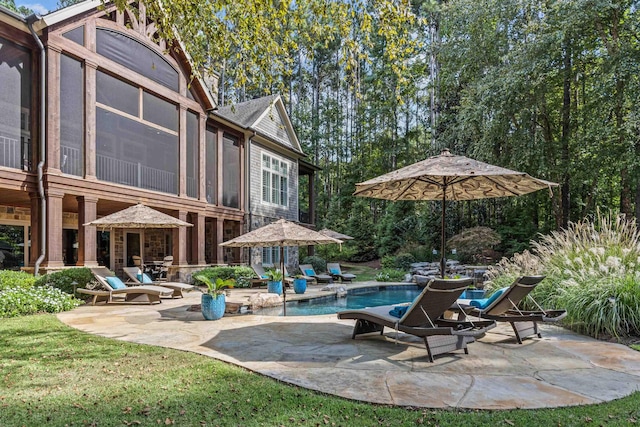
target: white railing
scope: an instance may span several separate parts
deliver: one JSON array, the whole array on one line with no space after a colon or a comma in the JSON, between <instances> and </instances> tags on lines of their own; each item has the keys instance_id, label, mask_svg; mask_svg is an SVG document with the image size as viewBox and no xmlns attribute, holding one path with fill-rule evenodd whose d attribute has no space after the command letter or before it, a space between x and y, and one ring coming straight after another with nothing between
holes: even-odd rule
<instances>
[{"instance_id":1,"label":"white railing","mask_svg":"<svg viewBox=\"0 0 640 427\"><path fill-rule=\"evenodd\" d=\"M21 160L21 144L20 140L0 135L0 166L3 166L22 169Z\"/></svg>"},{"instance_id":2,"label":"white railing","mask_svg":"<svg viewBox=\"0 0 640 427\"><path fill-rule=\"evenodd\" d=\"M82 153L80 149L61 145L61 160L60 158L62 172L65 173L74 175L79 176L83 176L83 162Z\"/></svg>"},{"instance_id":3,"label":"white railing","mask_svg":"<svg viewBox=\"0 0 640 427\"><path fill-rule=\"evenodd\" d=\"M111 182L173 194L177 194L176 185L176 174L174 173L144 166L140 163L131 162L106 156L98 155L96 163L96 174L98 179Z\"/></svg>"},{"instance_id":4,"label":"white railing","mask_svg":"<svg viewBox=\"0 0 640 427\"><path fill-rule=\"evenodd\" d=\"M198 196L198 182L195 178L191 177L187 177L187 196L190 197L197 198Z\"/></svg>"}]
</instances>

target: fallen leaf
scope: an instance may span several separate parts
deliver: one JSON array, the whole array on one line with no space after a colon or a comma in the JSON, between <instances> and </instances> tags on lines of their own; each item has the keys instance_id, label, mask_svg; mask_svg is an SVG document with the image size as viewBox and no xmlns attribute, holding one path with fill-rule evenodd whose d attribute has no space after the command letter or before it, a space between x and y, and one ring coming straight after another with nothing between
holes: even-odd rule
<instances>
[{"instance_id":1,"label":"fallen leaf","mask_svg":"<svg viewBox=\"0 0 640 427\"><path fill-rule=\"evenodd\" d=\"M515 425L513 421L506 419L505 418L504 422L509 425L513 426Z\"/></svg>"},{"instance_id":2,"label":"fallen leaf","mask_svg":"<svg viewBox=\"0 0 640 427\"><path fill-rule=\"evenodd\" d=\"M175 424L173 420L167 417L165 420L164 424L167 425L171 425Z\"/></svg>"},{"instance_id":3,"label":"fallen leaf","mask_svg":"<svg viewBox=\"0 0 640 427\"><path fill-rule=\"evenodd\" d=\"M131 413L132 409L132 407L125 407L122 411L123 414L127 414Z\"/></svg>"}]
</instances>

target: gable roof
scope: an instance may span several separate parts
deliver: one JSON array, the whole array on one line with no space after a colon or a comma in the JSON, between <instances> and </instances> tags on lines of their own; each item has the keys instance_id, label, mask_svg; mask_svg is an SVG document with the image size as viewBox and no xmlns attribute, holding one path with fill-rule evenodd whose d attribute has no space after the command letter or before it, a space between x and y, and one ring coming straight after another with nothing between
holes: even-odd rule
<instances>
[{"instance_id":1,"label":"gable roof","mask_svg":"<svg viewBox=\"0 0 640 427\"><path fill-rule=\"evenodd\" d=\"M271 95L228 106L220 107L211 113L214 115L232 123L246 130L250 130L275 143L299 154L304 155L298 139L283 102L280 95Z\"/></svg>"}]
</instances>

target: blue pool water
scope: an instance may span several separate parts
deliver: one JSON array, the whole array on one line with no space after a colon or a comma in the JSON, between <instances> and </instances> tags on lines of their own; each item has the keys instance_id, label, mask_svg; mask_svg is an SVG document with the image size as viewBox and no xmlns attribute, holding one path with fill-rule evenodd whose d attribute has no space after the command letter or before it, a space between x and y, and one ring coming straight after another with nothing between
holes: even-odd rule
<instances>
[{"instance_id":1,"label":"blue pool water","mask_svg":"<svg viewBox=\"0 0 640 427\"><path fill-rule=\"evenodd\" d=\"M287 316L299 316L329 314L336 313L343 310L354 309L384 305L396 304L413 301L414 298L419 295L421 288L412 285L404 286L380 287L375 287L360 289L352 289L346 297L338 298L334 296L315 298L299 301L287 302ZM274 307L272 308L266 308L254 311L254 314L280 316L284 313L282 307Z\"/></svg>"}]
</instances>

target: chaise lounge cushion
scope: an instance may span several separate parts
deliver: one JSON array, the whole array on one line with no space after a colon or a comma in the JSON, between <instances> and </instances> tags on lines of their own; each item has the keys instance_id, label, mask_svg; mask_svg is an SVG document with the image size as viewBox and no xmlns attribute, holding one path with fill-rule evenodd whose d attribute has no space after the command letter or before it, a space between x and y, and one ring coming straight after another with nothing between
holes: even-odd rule
<instances>
[{"instance_id":1,"label":"chaise lounge cushion","mask_svg":"<svg viewBox=\"0 0 640 427\"><path fill-rule=\"evenodd\" d=\"M308 269L306 270L304 270L305 275L310 276L315 276L315 274L314 270Z\"/></svg>"},{"instance_id":2,"label":"chaise lounge cushion","mask_svg":"<svg viewBox=\"0 0 640 427\"><path fill-rule=\"evenodd\" d=\"M117 277L114 276L110 277L106 277L105 279L110 286L115 290L125 289L128 287Z\"/></svg>"},{"instance_id":3,"label":"chaise lounge cushion","mask_svg":"<svg viewBox=\"0 0 640 427\"><path fill-rule=\"evenodd\" d=\"M471 300L469 304L474 307L481 309L485 309L487 307L503 294L508 288L507 287L496 290L489 298Z\"/></svg>"}]
</instances>

